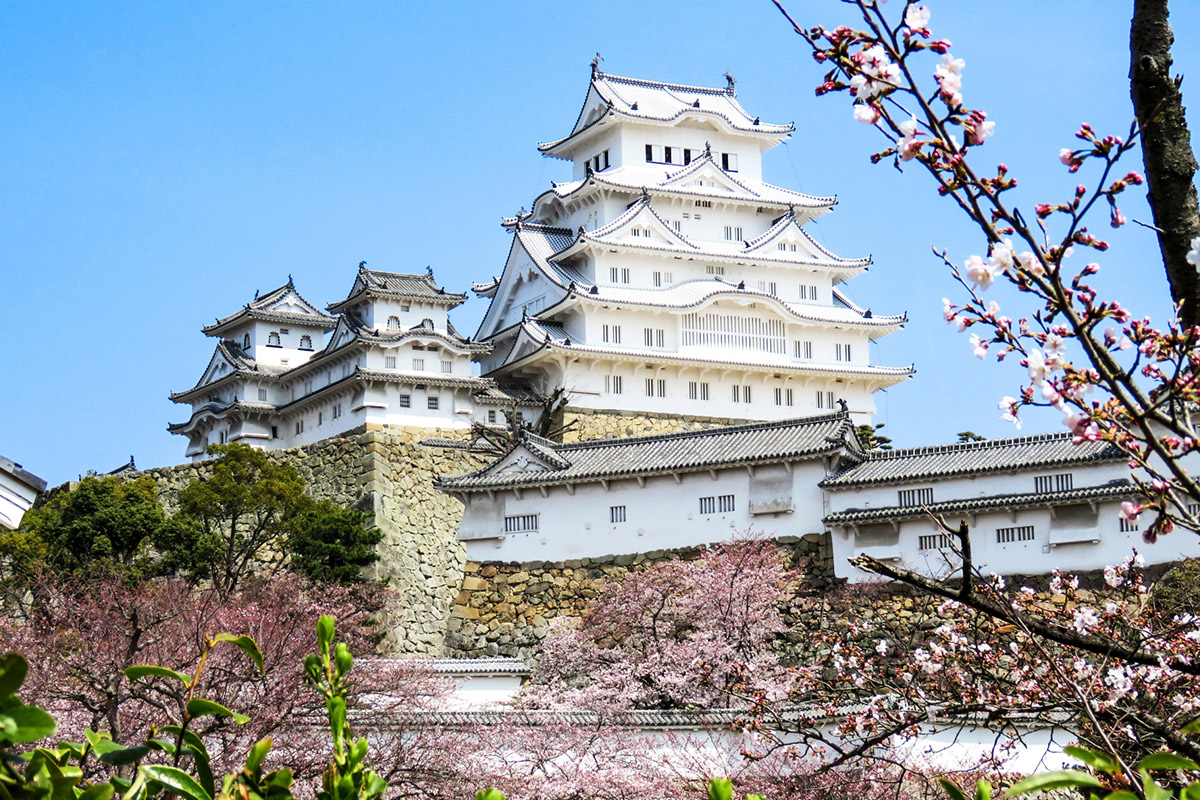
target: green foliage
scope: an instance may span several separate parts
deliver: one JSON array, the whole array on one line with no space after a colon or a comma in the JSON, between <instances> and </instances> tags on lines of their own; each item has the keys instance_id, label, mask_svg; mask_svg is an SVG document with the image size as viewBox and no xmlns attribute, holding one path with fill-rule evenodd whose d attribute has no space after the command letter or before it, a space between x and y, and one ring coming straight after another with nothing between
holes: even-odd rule
<instances>
[{"instance_id":1,"label":"green foliage","mask_svg":"<svg viewBox=\"0 0 1200 800\"><path fill-rule=\"evenodd\" d=\"M1184 773L1200 773L1200 764L1169 751L1153 753L1144 757L1128 770L1124 770L1118 759L1111 754L1069 745L1064 752L1089 767L1091 771L1072 769L1036 773L1020 780L1007 791L1006 797L1015 797L1026 794L1072 789L1095 800L1139 800L1139 795L1146 800L1171 800L1176 797L1186 800L1198 800L1200 796L1200 781L1181 783L1180 776ZM945 777L940 782L951 800L970 800L961 788ZM991 800L991 787L987 781L979 780L973 800ZM1161 784L1152 775L1156 772L1171 774L1171 787L1179 787L1177 791ZM1113 786L1138 786L1138 794L1124 789L1113 790Z\"/></svg>"},{"instance_id":2,"label":"green foliage","mask_svg":"<svg viewBox=\"0 0 1200 800\"><path fill-rule=\"evenodd\" d=\"M22 532L28 537L24 543L10 542L14 550L26 548L26 558L39 551L45 562L55 570L69 573L110 574L133 580L143 577L150 568L149 544L154 532L165 522L165 514L159 501L154 481L147 477L131 481L115 477L87 477L71 490L59 493L43 506L27 513L22 521Z\"/></svg>"},{"instance_id":3,"label":"green foliage","mask_svg":"<svg viewBox=\"0 0 1200 800\"><path fill-rule=\"evenodd\" d=\"M180 518L173 532L175 542L162 541L164 556L170 564L191 564L189 574L194 578L209 577L220 592L229 593L265 559L282 557L284 543L292 531L297 518L311 506L312 501L304 495L304 483L293 468L275 462L262 451L242 444L213 445L208 452L216 456L209 476L191 483L180 492ZM204 557L198 559L183 550L193 547L202 548Z\"/></svg>"},{"instance_id":4,"label":"green foliage","mask_svg":"<svg viewBox=\"0 0 1200 800\"><path fill-rule=\"evenodd\" d=\"M355 738L347 719L347 676L352 669L353 661L349 648L342 642L334 644L335 624L333 617L326 615L318 620L318 654L309 656L305 662L305 681L325 699L334 754L322 778L322 790L317 795L318 800L378 800L387 788L387 783L366 765L368 743L366 738Z\"/></svg>"},{"instance_id":5,"label":"green foliage","mask_svg":"<svg viewBox=\"0 0 1200 800\"><path fill-rule=\"evenodd\" d=\"M291 557L289 568L314 580L349 583L362 581L362 570L377 561L379 557L375 547L383 536L378 529L367 527L369 516L361 512L340 507L328 501L316 501L309 509L298 516L288 544Z\"/></svg>"},{"instance_id":6,"label":"green foliage","mask_svg":"<svg viewBox=\"0 0 1200 800\"><path fill-rule=\"evenodd\" d=\"M715 778L710 781L708 788L708 797L712 800L733 800L733 786L731 781L726 778ZM745 800L765 800L761 795L756 794L745 796Z\"/></svg>"},{"instance_id":7,"label":"green foliage","mask_svg":"<svg viewBox=\"0 0 1200 800\"><path fill-rule=\"evenodd\" d=\"M1200 614L1200 559L1188 559L1175 566L1160 579L1152 588L1151 601L1156 610L1168 618L1175 616L1192 616Z\"/></svg>"},{"instance_id":8,"label":"green foliage","mask_svg":"<svg viewBox=\"0 0 1200 800\"><path fill-rule=\"evenodd\" d=\"M891 444L892 440L879 432L884 428L884 423L879 423L874 425L864 424L857 426L855 430L859 442L866 450L889 450L893 449Z\"/></svg>"}]
</instances>

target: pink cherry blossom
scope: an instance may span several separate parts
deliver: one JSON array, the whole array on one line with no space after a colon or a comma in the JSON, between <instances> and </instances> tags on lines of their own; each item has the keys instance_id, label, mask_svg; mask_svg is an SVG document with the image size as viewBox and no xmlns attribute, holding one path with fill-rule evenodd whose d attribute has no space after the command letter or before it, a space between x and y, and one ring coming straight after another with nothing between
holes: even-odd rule
<instances>
[{"instance_id":1,"label":"pink cherry blossom","mask_svg":"<svg viewBox=\"0 0 1200 800\"><path fill-rule=\"evenodd\" d=\"M915 30L924 29L928 26L932 15L925 5L909 5L906 10L905 15L905 25L911 29Z\"/></svg>"}]
</instances>

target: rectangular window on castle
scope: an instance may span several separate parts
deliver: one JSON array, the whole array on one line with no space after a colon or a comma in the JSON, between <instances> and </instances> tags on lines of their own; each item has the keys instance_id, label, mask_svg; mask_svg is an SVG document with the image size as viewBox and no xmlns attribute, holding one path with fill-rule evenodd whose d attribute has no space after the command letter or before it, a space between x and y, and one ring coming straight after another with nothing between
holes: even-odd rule
<instances>
[{"instance_id":1,"label":"rectangular window on castle","mask_svg":"<svg viewBox=\"0 0 1200 800\"><path fill-rule=\"evenodd\" d=\"M263 402L267 401L267 389L259 388L257 392L258 400Z\"/></svg>"},{"instance_id":2,"label":"rectangular window on castle","mask_svg":"<svg viewBox=\"0 0 1200 800\"><path fill-rule=\"evenodd\" d=\"M673 148L669 146L665 146L663 150L663 161L668 164L673 163Z\"/></svg>"},{"instance_id":3,"label":"rectangular window on castle","mask_svg":"<svg viewBox=\"0 0 1200 800\"><path fill-rule=\"evenodd\" d=\"M718 511L721 513L733 512L735 509L735 496L731 494L729 495L722 495L717 498L718 502Z\"/></svg>"},{"instance_id":4,"label":"rectangular window on castle","mask_svg":"<svg viewBox=\"0 0 1200 800\"><path fill-rule=\"evenodd\" d=\"M665 397L665 379L657 379L647 378L645 381L645 392L647 397Z\"/></svg>"},{"instance_id":5,"label":"rectangular window on castle","mask_svg":"<svg viewBox=\"0 0 1200 800\"><path fill-rule=\"evenodd\" d=\"M712 275L725 275L725 267L717 265L706 265L706 273Z\"/></svg>"},{"instance_id":6,"label":"rectangular window on castle","mask_svg":"<svg viewBox=\"0 0 1200 800\"><path fill-rule=\"evenodd\" d=\"M654 159L653 154L653 145L647 144L645 146L645 158L646 162L653 162Z\"/></svg>"},{"instance_id":7,"label":"rectangular window on castle","mask_svg":"<svg viewBox=\"0 0 1200 800\"><path fill-rule=\"evenodd\" d=\"M295 434L298 435L304 432L304 420L300 419L295 422Z\"/></svg>"},{"instance_id":8,"label":"rectangular window on castle","mask_svg":"<svg viewBox=\"0 0 1200 800\"><path fill-rule=\"evenodd\" d=\"M833 391L822 391L818 390L816 393L816 405L818 409L833 410L835 401Z\"/></svg>"},{"instance_id":9,"label":"rectangular window on castle","mask_svg":"<svg viewBox=\"0 0 1200 800\"><path fill-rule=\"evenodd\" d=\"M777 387L774 389L775 401L776 406L794 406L794 389L788 388Z\"/></svg>"},{"instance_id":10,"label":"rectangular window on castle","mask_svg":"<svg viewBox=\"0 0 1200 800\"><path fill-rule=\"evenodd\" d=\"M526 514L524 515L505 516L504 521L504 533L535 532L539 530L539 514Z\"/></svg>"},{"instance_id":11,"label":"rectangular window on castle","mask_svg":"<svg viewBox=\"0 0 1200 800\"><path fill-rule=\"evenodd\" d=\"M331 411L331 417L334 419L340 418L342 411L342 407L340 403L332 404Z\"/></svg>"},{"instance_id":12,"label":"rectangular window on castle","mask_svg":"<svg viewBox=\"0 0 1200 800\"><path fill-rule=\"evenodd\" d=\"M835 352L837 361L847 362L851 361L851 345L849 344L837 343L835 346L836 350Z\"/></svg>"},{"instance_id":13,"label":"rectangular window on castle","mask_svg":"<svg viewBox=\"0 0 1200 800\"><path fill-rule=\"evenodd\" d=\"M621 344L621 326L606 324L602 326L602 341L606 343Z\"/></svg>"},{"instance_id":14,"label":"rectangular window on castle","mask_svg":"<svg viewBox=\"0 0 1200 800\"><path fill-rule=\"evenodd\" d=\"M799 299L814 302L818 300L817 287L816 285L811 285L801 284L799 287Z\"/></svg>"},{"instance_id":15,"label":"rectangular window on castle","mask_svg":"<svg viewBox=\"0 0 1200 800\"><path fill-rule=\"evenodd\" d=\"M623 393L623 377L616 375L607 375L605 378L605 393L618 395Z\"/></svg>"},{"instance_id":16,"label":"rectangular window on castle","mask_svg":"<svg viewBox=\"0 0 1200 800\"><path fill-rule=\"evenodd\" d=\"M664 347L665 335L664 329L644 328L644 343L645 347L662 349Z\"/></svg>"},{"instance_id":17,"label":"rectangular window on castle","mask_svg":"<svg viewBox=\"0 0 1200 800\"><path fill-rule=\"evenodd\" d=\"M716 505L716 500L715 496L699 497L699 514L711 514L715 513Z\"/></svg>"},{"instance_id":18,"label":"rectangular window on castle","mask_svg":"<svg viewBox=\"0 0 1200 800\"><path fill-rule=\"evenodd\" d=\"M1137 519L1131 520L1121 517L1119 525L1120 532L1135 532L1139 530L1139 522Z\"/></svg>"},{"instance_id":19,"label":"rectangular window on castle","mask_svg":"<svg viewBox=\"0 0 1200 800\"><path fill-rule=\"evenodd\" d=\"M738 171L737 160L736 154L730 153L722 153L721 156L722 169L729 172Z\"/></svg>"},{"instance_id":20,"label":"rectangular window on castle","mask_svg":"<svg viewBox=\"0 0 1200 800\"><path fill-rule=\"evenodd\" d=\"M711 200L695 200L694 203L694 207L701 208L712 208L713 204Z\"/></svg>"},{"instance_id":21,"label":"rectangular window on castle","mask_svg":"<svg viewBox=\"0 0 1200 800\"><path fill-rule=\"evenodd\" d=\"M922 487L922 488L899 490L898 495L899 505L902 507L917 507L932 504L933 500L933 487Z\"/></svg>"},{"instance_id":22,"label":"rectangular window on castle","mask_svg":"<svg viewBox=\"0 0 1200 800\"><path fill-rule=\"evenodd\" d=\"M619 506L610 506L610 523L622 523L626 521L626 506L623 505Z\"/></svg>"},{"instance_id":23,"label":"rectangular window on castle","mask_svg":"<svg viewBox=\"0 0 1200 800\"><path fill-rule=\"evenodd\" d=\"M497 419L496 412L495 410L487 410L487 422L490 424L495 424Z\"/></svg>"},{"instance_id":24,"label":"rectangular window on castle","mask_svg":"<svg viewBox=\"0 0 1200 800\"><path fill-rule=\"evenodd\" d=\"M710 384L707 382L690 381L689 384L689 399L705 401L709 400L709 392Z\"/></svg>"},{"instance_id":25,"label":"rectangular window on castle","mask_svg":"<svg viewBox=\"0 0 1200 800\"><path fill-rule=\"evenodd\" d=\"M947 549L952 548L953 543L950 535L943 533L937 533L935 534L921 535L918 539L918 550Z\"/></svg>"},{"instance_id":26,"label":"rectangular window on castle","mask_svg":"<svg viewBox=\"0 0 1200 800\"><path fill-rule=\"evenodd\" d=\"M411 309L411 302L403 302L401 305L401 312L409 312Z\"/></svg>"},{"instance_id":27,"label":"rectangular window on castle","mask_svg":"<svg viewBox=\"0 0 1200 800\"><path fill-rule=\"evenodd\" d=\"M425 367L424 360L423 358L412 358L412 369L416 371L423 371Z\"/></svg>"},{"instance_id":28,"label":"rectangular window on castle","mask_svg":"<svg viewBox=\"0 0 1200 800\"><path fill-rule=\"evenodd\" d=\"M1070 491L1073 487L1073 478L1071 473L1061 473L1047 476L1038 476L1034 478L1035 488L1035 492L1042 493L1058 491Z\"/></svg>"},{"instance_id":29,"label":"rectangular window on castle","mask_svg":"<svg viewBox=\"0 0 1200 800\"><path fill-rule=\"evenodd\" d=\"M1031 541L1035 539L1035 530L1034 526L1017 526L1013 527L997 528L997 543L1011 543L1023 541Z\"/></svg>"},{"instance_id":30,"label":"rectangular window on castle","mask_svg":"<svg viewBox=\"0 0 1200 800\"><path fill-rule=\"evenodd\" d=\"M813 356L813 343L810 341L802 341L798 340L794 342L794 358L802 360L811 360Z\"/></svg>"},{"instance_id":31,"label":"rectangular window on castle","mask_svg":"<svg viewBox=\"0 0 1200 800\"><path fill-rule=\"evenodd\" d=\"M673 283L673 273L668 271L653 271L653 286L658 287L662 287Z\"/></svg>"},{"instance_id":32,"label":"rectangular window on castle","mask_svg":"<svg viewBox=\"0 0 1200 800\"><path fill-rule=\"evenodd\" d=\"M318 414L318 426L321 426L323 423L324 415L323 411L319 411Z\"/></svg>"},{"instance_id":33,"label":"rectangular window on castle","mask_svg":"<svg viewBox=\"0 0 1200 800\"><path fill-rule=\"evenodd\" d=\"M385 369L395 369L397 364L396 357L394 356L385 356Z\"/></svg>"},{"instance_id":34,"label":"rectangular window on castle","mask_svg":"<svg viewBox=\"0 0 1200 800\"><path fill-rule=\"evenodd\" d=\"M435 410L439 409L439 398L435 396L431 396L427 398L427 408L430 410Z\"/></svg>"},{"instance_id":35,"label":"rectangular window on castle","mask_svg":"<svg viewBox=\"0 0 1200 800\"><path fill-rule=\"evenodd\" d=\"M730 226L728 225L724 227L724 239L731 241L743 241L743 230L741 226Z\"/></svg>"},{"instance_id":36,"label":"rectangular window on castle","mask_svg":"<svg viewBox=\"0 0 1200 800\"><path fill-rule=\"evenodd\" d=\"M411 408L411 395L407 394L399 394L399 408Z\"/></svg>"},{"instance_id":37,"label":"rectangular window on castle","mask_svg":"<svg viewBox=\"0 0 1200 800\"><path fill-rule=\"evenodd\" d=\"M452 372L452 362L448 360L441 360L440 364L442 372L448 374Z\"/></svg>"},{"instance_id":38,"label":"rectangular window on castle","mask_svg":"<svg viewBox=\"0 0 1200 800\"><path fill-rule=\"evenodd\" d=\"M757 281L757 287L759 291L775 296L777 293L777 283L773 281Z\"/></svg>"}]
</instances>

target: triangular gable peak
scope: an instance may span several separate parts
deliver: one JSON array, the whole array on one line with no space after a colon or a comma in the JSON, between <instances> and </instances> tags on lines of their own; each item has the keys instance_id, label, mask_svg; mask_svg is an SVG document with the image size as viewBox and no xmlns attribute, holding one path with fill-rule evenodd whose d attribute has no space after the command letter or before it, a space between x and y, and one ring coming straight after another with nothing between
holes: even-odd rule
<instances>
[{"instance_id":1,"label":"triangular gable peak","mask_svg":"<svg viewBox=\"0 0 1200 800\"><path fill-rule=\"evenodd\" d=\"M535 443L522 439L502 457L483 472L487 474L508 474L559 471L569 467L570 463L555 453L548 447L539 446Z\"/></svg>"},{"instance_id":2,"label":"triangular gable peak","mask_svg":"<svg viewBox=\"0 0 1200 800\"><path fill-rule=\"evenodd\" d=\"M753 197L760 196L756 192L724 171L713 159L709 149L701 157L692 161L689 165L669 176L660 184L660 188L693 189L702 188L706 191L721 190L736 194Z\"/></svg>"},{"instance_id":3,"label":"triangular gable peak","mask_svg":"<svg viewBox=\"0 0 1200 800\"><path fill-rule=\"evenodd\" d=\"M357 329L359 322L349 313L343 313L339 319L337 326L329 338L329 342L325 348L324 353L331 353L359 340Z\"/></svg>"},{"instance_id":4,"label":"triangular gable peak","mask_svg":"<svg viewBox=\"0 0 1200 800\"><path fill-rule=\"evenodd\" d=\"M607 225L590 232L583 233L580 238L608 242L616 240L626 240L631 244L664 244L696 250L700 248L674 230L672 226L652 209L649 195L644 195L632 204L625 212Z\"/></svg>"},{"instance_id":5,"label":"triangular gable peak","mask_svg":"<svg viewBox=\"0 0 1200 800\"><path fill-rule=\"evenodd\" d=\"M171 394L171 399L176 402L187 402L186 397L197 391L231 376L252 366L253 362L241 354L241 350L230 342L222 341L217 344L207 365L200 378L192 388Z\"/></svg>"},{"instance_id":6,"label":"triangular gable peak","mask_svg":"<svg viewBox=\"0 0 1200 800\"><path fill-rule=\"evenodd\" d=\"M288 284L258 298L249 305L252 309L271 312L328 318L321 310L303 298L289 279Z\"/></svg>"},{"instance_id":7,"label":"triangular gable peak","mask_svg":"<svg viewBox=\"0 0 1200 800\"><path fill-rule=\"evenodd\" d=\"M775 255L780 251L787 254L794 253L801 257L847 264L869 264L870 258L851 259L838 256L820 245L803 229L794 211L790 211L778 219L766 232L748 242L745 250L747 254L758 252L768 255Z\"/></svg>"},{"instance_id":8,"label":"triangular gable peak","mask_svg":"<svg viewBox=\"0 0 1200 800\"><path fill-rule=\"evenodd\" d=\"M605 116L610 113L612 106L602 95L598 90L594 80L589 84L589 88L579 115L567 138L594 124Z\"/></svg>"},{"instance_id":9,"label":"triangular gable peak","mask_svg":"<svg viewBox=\"0 0 1200 800\"><path fill-rule=\"evenodd\" d=\"M564 276L557 274L554 266L543 261L552 254L552 244L547 241L536 252L530 252L535 243L531 237L524 236L519 228L514 234L505 266L497 285L492 291L491 303L475 335L475 340L484 341L517 323L531 302L538 299L539 310L557 302L565 295L570 284L563 280ZM566 231L556 238L569 241Z\"/></svg>"}]
</instances>

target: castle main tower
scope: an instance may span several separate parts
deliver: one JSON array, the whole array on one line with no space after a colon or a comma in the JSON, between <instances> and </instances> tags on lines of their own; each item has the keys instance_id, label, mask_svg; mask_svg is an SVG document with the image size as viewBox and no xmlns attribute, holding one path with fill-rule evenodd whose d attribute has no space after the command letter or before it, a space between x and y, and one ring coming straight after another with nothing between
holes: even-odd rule
<instances>
[{"instance_id":1,"label":"castle main tower","mask_svg":"<svg viewBox=\"0 0 1200 800\"><path fill-rule=\"evenodd\" d=\"M481 361L484 375L506 383L526 383L546 393L559 385L570 391L573 407L765 420L789 418L847 407L857 421L866 422L875 411L874 392L908 379L913 368L876 366L869 362L869 343L902 327L905 317L876 315L851 303L837 287L869 267L869 258L841 258L821 246L804 230L807 223L831 210L836 199L800 194L762 181L761 154L790 137L793 125L768 123L747 113L737 101L732 77L725 88L692 87L607 75L595 66L579 116L567 136L538 146L544 156L572 161L575 174L537 197L531 211L503 221L514 237L501 277L474 287L492 302L474 339L493 348Z\"/></svg>"}]
</instances>

